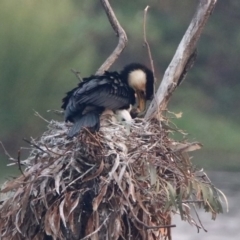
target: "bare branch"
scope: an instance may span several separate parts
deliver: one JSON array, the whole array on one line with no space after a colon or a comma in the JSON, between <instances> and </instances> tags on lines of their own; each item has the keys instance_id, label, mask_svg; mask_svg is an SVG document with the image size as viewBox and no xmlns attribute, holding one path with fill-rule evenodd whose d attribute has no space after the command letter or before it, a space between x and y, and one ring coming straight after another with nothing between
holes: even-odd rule
<instances>
[{"instance_id":1,"label":"bare branch","mask_svg":"<svg viewBox=\"0 0 240 240\"><path fill-rule=\"evenodd\" d=\"M128 41L127 36L124 30L121 26L117 19L113 10L110 5L108 0L100 0L101 3L108 17L110 23L112 27L119 39L118 45L117 46L112 53L105 61L101 66L96 73L96 75L101 75L105 72L104 71L108 70L113 63L114 63L121 53L126 46L127 42Z\"/></svg>"},{"instance_id":2,"label":"bare branch","mask_svg":"<svg viewBox=\"0 0 240 240\"><path fill-rule=\"evenodd\" d=\"M148 47L147 48L149 58L151 66L152 72L153 72L154 80L156 80L155 75L154 65L152 56L150 46L147 40L146 31L146 22L147 12L149 8L149 6L147 6L144 10L143 28L143 34L144 42L144 46Z\"/></svg>"},{"instance_id":3,"label":"bare branch","mask_svg":"<svg viewBox=\"0 0 240 240\"><path fill-rule=\"evenodd\" d=\"M188 28L180 43L174 56L165 73L162 81L159 87L154 99L151 103L149 108L144 118L151 118L156 116L158 112L160 113L165 110L171 95L177 86L179 80L182 74L186 68L186 66L189 61L195 50L196 46L204 27L216 4L217 0L200 0L198 5L197 10Z\"/></svg>"}]
</instances>

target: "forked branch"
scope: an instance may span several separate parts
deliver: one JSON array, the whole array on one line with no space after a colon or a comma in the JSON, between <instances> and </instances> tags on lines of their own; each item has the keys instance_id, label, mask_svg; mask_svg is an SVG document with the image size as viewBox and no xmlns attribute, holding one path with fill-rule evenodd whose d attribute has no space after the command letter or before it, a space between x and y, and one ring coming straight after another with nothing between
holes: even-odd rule
<instances>
[{"instance_id":1,"label":"forked branch","mask_svg":"<svg viewBox=\"0 0 240 240\"><path fill-rule=\"evenodd\" d=\"M216 4L217 0L200 0L195 14L188 28L179 45L175 54L164 75L163 79L153 100L144 118L148 119L154 117L159 113L166 109L168 103L171 96L173 92L176 88L180 79L186 68L188 68L188 62L191 62L191 57L194 57L194 53L196 49L196 46L204 27Z\"/></svg>"},{"instance_id":2,"label":"forked branch","mask_svg":"<svg viewBox=\"0 0 240 240\"><path fill-rule=\"evenodd\" d=\"M121 26L115 15L115 14L111 6L110 5L108 0L100 0L101 3L108 17L110 23L115 32L119 39L117 47L116 47L112 53L105 61L101 66L96 73L97 75L101 75L105 72L104 71L108 70L113 63L114 63L121 53L126 46L127 42L128 41L127 36L124 30Z\"/></svg>"}]
</instances>

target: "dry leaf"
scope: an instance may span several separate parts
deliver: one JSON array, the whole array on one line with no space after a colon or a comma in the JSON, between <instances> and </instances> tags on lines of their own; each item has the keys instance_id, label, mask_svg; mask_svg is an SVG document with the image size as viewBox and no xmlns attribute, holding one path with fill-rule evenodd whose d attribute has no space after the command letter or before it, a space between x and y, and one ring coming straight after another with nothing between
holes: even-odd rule
<instances>
[{"instance_id":1,"label":"dry leaf","mask_svg":"<svg viewBox=\"0 0 240 240\"><path fill-rule=\"evenodd\" d=\"M186 143L178 143L174 142L176 143L171 144L172 153L177 152L189 152L201 149L203 145L202 144L198 142L188 143L184 144Z\"/></svg>"}]
</instances>

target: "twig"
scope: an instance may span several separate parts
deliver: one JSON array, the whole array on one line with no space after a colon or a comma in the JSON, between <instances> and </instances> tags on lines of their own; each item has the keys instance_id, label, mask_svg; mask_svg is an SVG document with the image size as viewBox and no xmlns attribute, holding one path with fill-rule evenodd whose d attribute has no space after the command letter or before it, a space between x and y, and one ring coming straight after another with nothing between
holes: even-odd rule
<instances>
[{"instance_id":1,"label":"twig","mask_svg":"<svg viewBox=\"0 0 240 240\"><path fill-rule=\"evenodd\" d=\"M132 236L131 231L131 226L129 220L128 216L127 218L126 216L128 228L128 240L132 239L131 238L131 234Z\"/></svg>"},{"instance_id":2,"label":"twig","mask_svg":"<svg viewBox=\"0 0 240 240\"><path fill-rule=\"evenodd\" d=\"M174 56L165 73L162 81L155 96L153 101L151 103L145 116L146 119L152 118L156 116L159 110L160 114L164 110L165 110L167 105L174 90L176 89L178 81L183 73L188 61L196 48L196 46L201 34L206 23L213 10L217 0L206 0L202 1L199 1L199 4L195 14L184 36L180 43Z\"/></svg>"},{"instance_id":3,"label":"twig","mask_svg":"<svg viewBox=\"0 0 240 240\"><path fill-rule=\"evenodd\" d=\"M56 155L60 156L64 156L66 155L62 154L55 152L48 148L48 147L45 143L44 145L48 151Z\"/></svg>"},{"instance_id":4,"label":"twig","mask_svg":"<svg viewBox=\"0 0 240 240\"><path fill-rule=\"evenodd\" d=\"M124 30L121 26L117 19L113 10L110 5L108 0L100 0L101 3L108 17L110 23L117 36L119 39L118 45L117 46L110 56L109 56L101 66L96 73L96 75L102 75L105 71L109 69L112 64L114 63L121 53L126 46L128 39L127 41L127 36Z\"/></svg>"},{"instance_id":5,"label":"twig","mask_svg":"<svg viewBox=\"0 0 240 240\"><path fill-rule=\"evenodd\" d=\"M39 153L37 153L34 159L34 164L37 164L38 162Z\"/></svg>"},{"instance_id":6,"label":"twig","mask_svg":"<svg viewBox=\"0 0 240 240\"><path fill-rule=\"evenodd\" d=\"M175 223L174 225L163 225L151 226L147 225L138 218L133 211L129 201L130 200L126 199L128 201L129 207L130 210L133 215L135 220L139 223L145 228L148 229L156 229L165 228L169 228L176 227Z\"/></svg>"},{"instance_id":7,"label":"twig","mask_svg":"<svg viewBox=\"0 0 240 240\"><path fill-rule=\"evenodd\" d=\"M20 156L21 152L22 151L18 150L18 158L17 156L18 164L18 168L20 172L21 172L24 177L26 177L23 171L22 170L20 160Z\"/></svg>"},{"instance_id":8,"label":"twig","mask_svg":"<svg viewBox=\"0 0 240 240\"><path fill-rule=\"evenodd\" d=\"M78 180L82 178L92 170L93 170L96 165L93 166L87 170L81 175L69 183L62 191L63 192L74 183L78 181Z\"/></svg>"},{"instance_id":9,"label":"twig","mask_svg":"<svg viewBox=\"0 0 240 240\"><path fill-rule=\"evenodd\" d=\"M84 128L87 133L88 131L89 136L91 136L91 137L98 145L100 147L103 149L103 147L100 142L91 132L91 131L88 130L90 129Z\"/></svg>"},{"instance_id":10,"label":"twig","mask_svg":"<svg viewBox=\"0 0 240 240\"><path fill-rule=\"evenodd\" d=\"M54 110L49 109L49 110L46 111L48 112L52 112L59 116L63 116L64 115L64 111L60 110L56 110L52 109Z\"/></svg>"},{"instance_id":11,"label":"twig","mask_svg":"<svg viewBox=\"0 0 240 240\"><path fill-rule=\"evenodd\" d=\"M50 155L49 152L48 152L44 150L40 147L32 142L24 138L23 139L24 141L38 149L45 153L48 153L46 154Z\"/></svg>"},{"instance_id":12,"label":"twig","mask_svg":"<svg viewBox=\"0 0 240 240\"><path fill-rule=\"evenodd\" d=\"M148 54L151 66L152 72L153 72L154 80L156 81L154 66L153 60L151 52L150 46L147 40L146 31L146 24L147 12L149 8L149 6L146 6L146 8L144 10L143 28L144 45L145 46L147 47Z\"/></svg>"},{"instance_id":13,"label":"twig","mask_svg":"<svg viewBox=\"0 0 240 240\"><path fill-rule=\"evenodd\" d=\"M71 69L71 70L77 78L79 81L79 82L83 82L83 78L81 77L81 73L80 72L73 69Z\"/></svg>"},{"instance_id":14,"label":"twig","mask_svg":"<svg viewBox=\"0 0 240 240\"><path fill-rule=\"evenodd\" d=\"M0 140L0 144L2 147L6 156L8 156L10 160L14 160L14 158L12 158L5 148L2 142Z\"/></svg>"},{"instance_id":15,"label":"twig","mask_svg":"<svg viewBox=\"0 0 240 240\"><path fill-rule=\"evenodd\" d=\"M50 122L41 116L38 112L33 109L33 110L35 114L35 116L39 117L40 118L44 121L48 123L49 125Z\"/></svg>"},{"instance_id":16,"label":"twig","mask_svg":"<svg viewBox=\"0 0 240 240\"><path fill-rule=\"evenodd\" d=\"M198 220L200 224L200 225L205 232L207 232L207 231L204 227L197 212L195 205L193 205L193 208Z\"/></svg>"},{"instance_id":17,"label":"twig","mask_svg":"<svg viewBox=\"0 0 240 240\"><path fill-rule=\"evenodd\" d=\"M144 10L143 26L143 30L144 46L148 47L147 48L147 50L151 67L153 74L154 78L154 82L156 82L156 78L155 73L154 65L152 56L150 46L147 40L146 28L146 24L147 12L149 8L148 4ZM154 95L153 102L154 100L156 104L157 103L155 97L155 85L154 87Z\"/></svg>"},{"instance_id":18,"label":"twig","mask_svg":"<svg viewBox=\"0 0 240 240\"><path fill-rule=\"evenodd\" d=\"M107 221L108 220L111 213L109 214L108 215L100 226L94 231L89 234L83 238L79 239L81 240L84 240L89 238L91 236L98 232Z\"/></svg>"},{"instance_id":19,"label":"twig","mask_svg":"<svg viewBox=\"0 0 240 240\"><path fill-rule=\"evenodd\" d=\"M191 203L202 203L205 201L201 200L184 200L186 201L182 201L182 203L188 203L186 204Z\"/></svg>"}]
</instances>

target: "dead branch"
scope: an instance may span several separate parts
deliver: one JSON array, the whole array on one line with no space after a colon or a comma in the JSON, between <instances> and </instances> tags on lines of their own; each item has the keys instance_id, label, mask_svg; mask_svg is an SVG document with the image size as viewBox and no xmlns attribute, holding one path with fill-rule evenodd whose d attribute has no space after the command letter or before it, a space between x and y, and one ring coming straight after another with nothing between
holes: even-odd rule
<instances>
[{"instance_id":1,"label":"dead branch","mask_svg":"<svg viewBox=\"0 0 240 240\"><path fill-rule=\"evenodd\" d=\"M217 0L200 0L195 14L187 30L180 43L174 56L165 73L162 81L159 87L154 99L151 103L149 108L145 116L147 119L155 117L159 113L166 109L168 103L171 96L173 92L176 88L180 78L187 66L186 66L194 52L198 41L205 25L215 6Z\"/></svg>"},{"instance_id":2,"label":"dead branch","mask_svg":"<svg viewBox=\"0 0 240 240\"><path fill-rule=\"evenodd\" d=\"M127 36L124 30L121 26L119 22L116 17L114 12L110 5L108 0L100 0L101 3L108 17L110 23L117 36L119 39L118 45L117 46L112 53L105 61L101 66L96 73L96 75L102 75L105 71L109 69L112 64L114 63L121 53L126 46L127 42L128 41Z\"/></svg>"}]
</instances>

